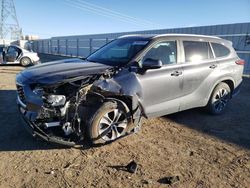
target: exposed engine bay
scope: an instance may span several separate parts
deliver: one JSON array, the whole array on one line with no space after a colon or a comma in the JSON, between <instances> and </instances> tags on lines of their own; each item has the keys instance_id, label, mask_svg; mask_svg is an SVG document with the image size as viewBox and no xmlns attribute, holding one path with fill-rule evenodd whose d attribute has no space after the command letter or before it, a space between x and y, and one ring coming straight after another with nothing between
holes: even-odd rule
<instances>
[{"instance_id":1,"label":"exposed engine bay","mask_svg":"<svg viewBox=\"0 0 250 188\"><path fill-rule=\"evenodd\" d=\"M67 83L51 88L47 88L39 92L43 92L43 100L44 104L39 112L36 120L36 124L45 132L49 135L53 134L54 136L63 137L68 141L72 141L77 142L83 139L84 130L81 128L81 124L86 120L84 114L86 114L86 108L87 104L86 100L87 96L86 96L94 80L93 78L85 78L87 79Z\"/></svg>"}]
</instances>

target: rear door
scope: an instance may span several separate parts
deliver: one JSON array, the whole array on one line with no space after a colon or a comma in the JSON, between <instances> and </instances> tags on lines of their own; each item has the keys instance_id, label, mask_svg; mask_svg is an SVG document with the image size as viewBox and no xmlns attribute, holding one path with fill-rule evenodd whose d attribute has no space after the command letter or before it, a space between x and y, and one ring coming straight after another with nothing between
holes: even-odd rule
<instances>
[{"instance_id":1,"label":"rear door","mask_svg":"<svg viewBox=\"0 0 250 188\"><path fill-rule=\"evenodd\" d=\"M143 104L145 112L148 117L161 116L170 113L179 111L179 104L178 99L182 94L182 70L181 65L178 64L177 57L177 41L169 41L165 41L157 42L152 47L143 57L141 62L148 58L162 61L163 65L160 69L148 70L143 74L138 76L142 86L143 96Z\"/></svg>"},{"instance_id":2,"label":"rear door","mask_svg":"<svg viewBox=\"0 0 250 188\"><path fill-rule=\"evenodd\" d=\"M18 49L17 48L13 46L9 46L7 49L7 51L5 55L5 58L6 62L12 62L16 61L16 60L18 56Z\"/></svg>"},{"instance_id":3,"label":"rear door","mask_svg":"<svg viewBox=\"0 0 250 188\"><path fill-rule=\"evenodd\" d=\"M201 41L185 41L185 39L182 43L184 51L184 55L185 63L183 63L183 92L184 96L181 102L180 106L180 110L183 110L195 107L200 106L204 103L204 99L206 88L210 87L209 83L211 78L216 71L218 71L218 65L215 59L209 42Z\"/></svg>"}]
</instances>

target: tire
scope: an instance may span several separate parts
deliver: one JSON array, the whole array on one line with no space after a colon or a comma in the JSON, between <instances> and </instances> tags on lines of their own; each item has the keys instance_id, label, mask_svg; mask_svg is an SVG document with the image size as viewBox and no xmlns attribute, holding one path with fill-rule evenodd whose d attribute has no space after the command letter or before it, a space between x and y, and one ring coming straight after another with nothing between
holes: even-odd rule
<instances>
[{"instance_id":1,"label":"tire","mask_svg":"<svg viewBox=\"0 0 250 188\"><path fill-rule=\"evenodd\" d=\"M31 66L31 62L32 63L30 58L26 57L24 57L20 60L20 64L25 67L29 66L30 64Z\"/></svg>"},{"instance_id":2,"label":"tire","mask_svg":"<svg viewBox=\"0 0 250 188\"><path fill-rule=\"evenodd\" d=\"M117 101L107 101L109 102L104 102L90 117L88 123L88 134L91 144L102 144L109 143L118 139L119 138L123 137L127 132L130 122L129 111L127 107L126 107L121 103Z\"/></svg>"},{"instance_id":3,"label":"tire","mask_svg":"<svg viewBox=\"0 0 250 188\"><path fill-rule=\"evenodd\" d=\"M209 101L207 105L207 108L210 113L214 115L218 115L223 113L225 110L231 97L231 90L229 86L226 83L222 82L218 84L213 91Z\"/></svg>"}]
</instances>

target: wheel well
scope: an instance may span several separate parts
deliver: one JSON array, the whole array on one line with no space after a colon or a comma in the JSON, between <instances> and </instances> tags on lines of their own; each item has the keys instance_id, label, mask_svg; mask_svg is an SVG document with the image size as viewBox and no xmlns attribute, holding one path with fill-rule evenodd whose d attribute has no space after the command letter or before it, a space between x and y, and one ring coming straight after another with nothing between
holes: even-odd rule
<instances>
[{"instance_id":1,"label":"wheel well","mask_svg":"<svg viewBox=\"0 0 250 188\"><path fill-rule=\"evenodd\" d=\"M225 81L221 81L227 84L230 88L231 92L232 93L234 89L234 82L231 80L223 80Z\"/></svg>"},{"instance_id":2,"label":"wheel well","mask_svg":"<svg viewBox=\"0 0 250 188\"><path fill-rule=\"evenodd\" d=\"M27 58L31 61L32 61L31 58L28 57L28 56L25 56L21 57L20 61L25 58Z\"/></svg>"},{"instance_id":3,"label":"wheel well","mask_svg":"<svg viewBox=\"0 0 250 188\"><path fill-rule=\"evenodd\" d=\"M214 86L209 95L209 97L207 103L208 103L212 95L214 90L218 84L222 83L226 83L229 87L231 92L231 96L232 98L232 94L234 89L234 82L232 80L228 79L227 80L223 80L219 82Z\"/></svg>"},{"instance_id":4,"label":"wheel well","mask_svg":"<svg viewBox=\"0 0 250 188\"><path fill-rule=\"evenodd\" d=\"M115 100L120 102L129 110L131 117L136 118L134 119L141 117L142 113L146 118L144 111L142 107L137 99L132 97L132 96L111 95L105 95L94 92L90 92L87 96L88 105L95 107L97 104L101 104L105 101L110 100Z\"/></svg>"},{"instance_id":5,"label":"wheel well","mask_svg":"<svg viewBox=\"0 0 250 188\"><path fill-rule=\"evenodd\" d=\"M107 99L113 99L119 101L124 104L126 108L127 107L131 113L132 111L132 101L127 97L121 96L123 97L115 96L109 96L111 97L107 97Z\"/></svg>"},{"instance_id":6,"label":"wheel well","mask_svg":"<svg viewBox=\"0 0 250 188\"><path fill-rule=\"evenodd\" d=\"M21 63L21 62L24 58L28 58L30 61L30 63L32 63L32 59L27 56L24 56L20 58L19 62Z\"/></svg>"},{"instance_id":7,"label":"wheel well","mask_svg":"<svg viewBox=\"0 0 250 188\"><path fill-rule=\"evenodd\" d=\"M92 94L87 95L88 100L87 101L91 104L89 105L94 105L94 106L98 104L102 104L103 101L112 99L115 100L119 101L126 105L127 109L128 107L130 112L131 111L132 113L132 101L129 97L121 96L114 96L112 95L108 96L104 96L100 94L96 93L92 93Z\"/></svg>"}]
</instances>

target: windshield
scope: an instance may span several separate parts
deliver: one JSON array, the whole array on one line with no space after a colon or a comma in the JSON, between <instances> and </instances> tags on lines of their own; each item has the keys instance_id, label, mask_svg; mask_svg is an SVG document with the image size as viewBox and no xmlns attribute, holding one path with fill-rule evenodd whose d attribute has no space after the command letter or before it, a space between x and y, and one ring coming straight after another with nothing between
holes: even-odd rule
<instances>
[{"instance_id":1,"label":"windshield","mask_svg":"<svg viewBox=\"0 0 250 188\"><path fill-rule=\"evenodd\" d=\"M127 39L123 38L125 39L118 39L111 42L98 50L92 54L86 59L89 61L96 62L113 66L118 66L125 65L140 51L144 48L149 41L145 39Z\"/></svg>"}]
</instances>

